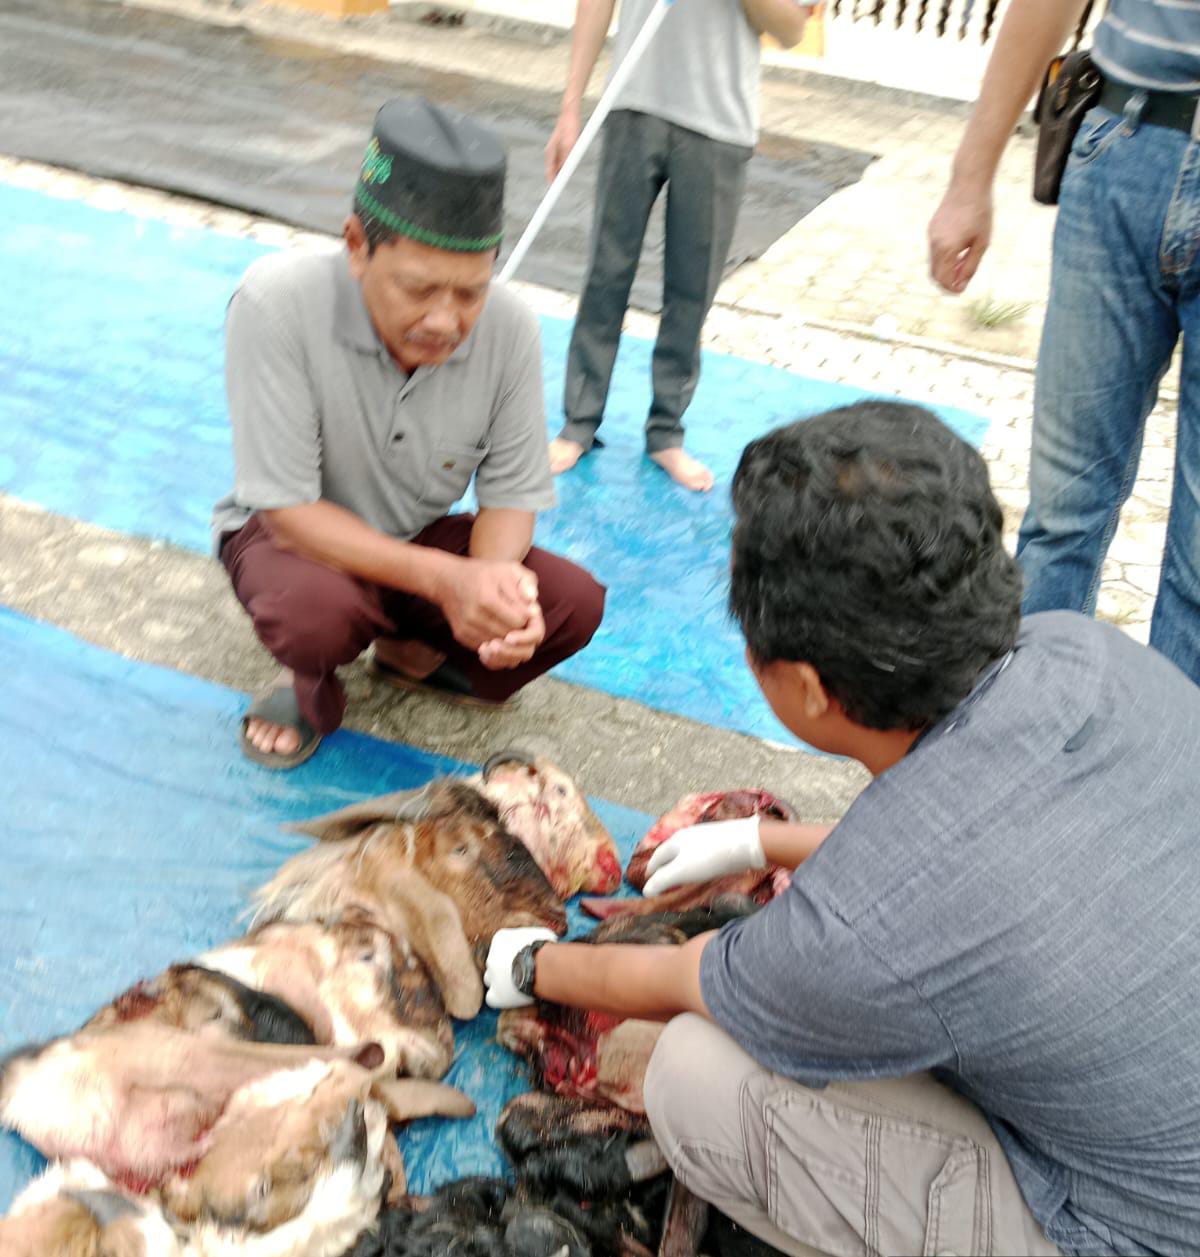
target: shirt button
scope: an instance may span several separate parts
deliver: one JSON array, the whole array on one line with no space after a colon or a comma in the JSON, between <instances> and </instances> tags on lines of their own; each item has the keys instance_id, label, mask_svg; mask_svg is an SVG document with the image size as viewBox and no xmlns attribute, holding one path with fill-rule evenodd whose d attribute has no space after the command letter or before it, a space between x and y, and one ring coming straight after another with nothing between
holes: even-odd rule
<instances>
[{"instance_id":1,"label":"shirt button","mask_svg":"<svg viewBox=\"0 0 1200 1257\"><path fill-rule=\"evenodd\" d=\"M404 439L404 433L396 433L392 438L393 443L401 443Z\"/></svg>"}]
</instances>

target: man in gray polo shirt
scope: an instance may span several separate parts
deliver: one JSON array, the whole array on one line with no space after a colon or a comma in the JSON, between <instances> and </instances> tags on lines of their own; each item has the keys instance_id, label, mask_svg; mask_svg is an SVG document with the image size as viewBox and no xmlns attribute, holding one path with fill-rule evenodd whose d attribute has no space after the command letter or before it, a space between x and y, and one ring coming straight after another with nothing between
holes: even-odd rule
<instances>
[{"instance_id":1,"label":"man in gray polo shirt","mask_svg":"<svg viewBox=\"0 0 1200 1257\"><path fill-rule=\"evenodd\" d=\"M231 301L227 319L227 383L235 456L235 488L214 508L214 544L263 643L286 668L278 683L249 707L241 736L244 753L272 768L300 764L342 720L346 698L335 671L375 642L373 667L388 682L478 704L496 704L586 644L600 623L605 592L584 570L531 546L536 513L555 504L547 454L539 332L536 318L513 294L489 285L501 229L505 158L496 137L469 119L422 101L394 100L379 110L340 249L323 254L277 254L253 264ZM478 515L446 515L475 479Z\"/></svg>"},{"instance_id":2,"label":"man in gray polo shirt","mask_svg":"<svg viewBox=\"0 0 1200 1257\"><path fill-rule=\"evenodd\" d=\"M858 759L874 777L835 828L740 819L681 830L654 853L646 894L771 863L794 869L790 887L759 912L678 948L557 944L540 931L498 931L487 962L488 1004L504 1008L539 998L623 1015L667 1020L644 1079L645 1105L658 1143L685 1184L785 1254L1196 1254L1200 1240L1200 690L1163 656L1075 612L1019 616L1021 583L982 458L927 411L897 403L865 402L777 430L747 447L735 478L731 600L756 678L782 724L815 748Z\"/></svg>"},{"instance_id":3,"label":"man in gray polo shirt","mask_svg":"<svg viewBox=\"0 0 1200 1257\"><path fill-rule=\"evenodd\" d=\"M564 398L565 424L550 448L554 472L569 470L597 441L622 327L651 209L666 187L663 306L652 366L653 399L645 429L646 453L677 482L696 492L712 488L712 473L683 449L683 417L699 379L701 330L724 270L758 129L760 36L766 31L788 47L800 40L811 5L801 0L677 0L623 89L605 126L596 193L589 267L569 351ZM614 0L578 0L568 79L557 124L546 150L546 177L554 178L580 136L582 99L614 13ZM623 0L612 62L620 63L657 0Z\"/></svg>"}]
</instances>

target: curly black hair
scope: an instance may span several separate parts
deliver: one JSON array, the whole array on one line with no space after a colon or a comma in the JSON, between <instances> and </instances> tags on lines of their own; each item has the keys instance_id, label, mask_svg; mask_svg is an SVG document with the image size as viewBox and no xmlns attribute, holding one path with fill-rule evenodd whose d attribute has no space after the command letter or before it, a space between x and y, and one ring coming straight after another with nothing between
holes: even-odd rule
<instances>
[{"instance_id":1,"label":"curly black hair","mask_svg":"<svg viewBox=\"0 0 1200 1257\"><path fill-rule=\"evenodd\" d=\"M756 662L808 662L851 720L868 728L918 730L936 723L964 700L987 665L1007 654L1015 641L1020 617L1021 575L1002 542L1002 517L981 456L926 408L871 399L777 429L746 446L733 481L734 527L730 606Z\"/></svg>"}]
</instances>

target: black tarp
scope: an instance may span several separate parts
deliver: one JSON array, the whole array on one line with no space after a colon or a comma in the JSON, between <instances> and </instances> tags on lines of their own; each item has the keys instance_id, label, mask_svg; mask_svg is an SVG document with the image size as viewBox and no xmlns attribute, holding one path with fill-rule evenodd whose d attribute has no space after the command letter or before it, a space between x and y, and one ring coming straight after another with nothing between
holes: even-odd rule
<instances>
[{"instance_id":1,"label":"black tarp","mask_svg":"<svg viewBox=\"0 0 1200 1257\"><path fill-rule=\"evenodd\" d=\"M471 113L497 127L510 153L505 246L514 244L545 190L542 152L557 113L558 90L530 91L491 81L360 56L100 0L0 0L0 150L15 156L181 193L320 231L339 232L375 109L391 95L420 94ZM828 145L766 137L753 161L729 266L757 256L830 193L857 180L872 156ZM596 155L592 151L568 187L518 277L574 293L580 289L586 256ZM661 204L656 210L634 293L634 304L656 311L661 300Z\"/></svg>"}]
</instances>

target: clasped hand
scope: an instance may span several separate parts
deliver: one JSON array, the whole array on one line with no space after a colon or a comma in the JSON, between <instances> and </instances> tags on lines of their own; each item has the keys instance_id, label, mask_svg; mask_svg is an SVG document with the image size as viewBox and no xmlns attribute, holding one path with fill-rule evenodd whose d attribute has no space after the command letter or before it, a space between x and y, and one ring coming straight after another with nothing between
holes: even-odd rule
<instances>
[{"instance_id":1,"label":"clasped hand","mask_svg":"<svg viewBox=\"0 0 1200 1257\"><path fill-rule=\"evenodd\" d=\"M477 651L484 666L494 670L512 668L530 659L545 637L545 624L538 597L538 586L536 574L518 562L468 558L458 561L444 582L439 602L456 640Z\"/></svg>"}]
</instances>

